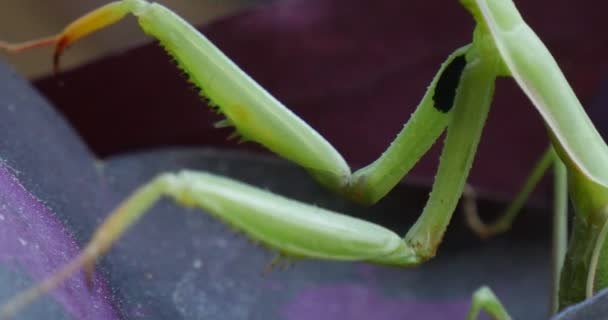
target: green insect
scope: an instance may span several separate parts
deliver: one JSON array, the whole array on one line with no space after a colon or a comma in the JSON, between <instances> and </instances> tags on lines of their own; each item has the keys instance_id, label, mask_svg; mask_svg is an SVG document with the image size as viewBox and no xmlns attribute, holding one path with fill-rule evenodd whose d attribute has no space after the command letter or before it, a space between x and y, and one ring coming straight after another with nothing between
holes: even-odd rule
<instances>
[{"instance_id":1,"label":"green insect","mask_svg":"<svg viewBox=\"0 0 608 320\"><path fill-rule=\"evenodd\" d=\"M504 231L515 216L531 189L549 167L554 166L556 179L555 273L562 269L562 276L553 280L561 289L555 290L554 311L588 298L608 284L608 264L599 262L606 260L606 235L608 228L608 148L592 124L549 51L525 22L511 0L461 0L462 5L471 13L477 23L471 43L454 51L441 66L415 112L389 147L376 161L353 173L342 157L326 140L261 87L193 27L167 8L141 0L125 0L108 4L77 20L57 36L17 45L0 43L0 47L10 51L19 51L45 45L56 45L55 64L57 68L61 51L80 38L121 19L128 13L134 14L145 32L157 38L209 100L226 118L219 126L233 126L243 139L258 143L279 155L302 166L321 184L333 191L360 203L373 204L386 195L416 163L447 128L447 135L434 185L428 201L418 220L403 237L378 225L282 197L233 180L207 173L187 171L163 174L138 189L112 213L80 255L52 277L8 302L0 311L0 317L7 318L84 266L90 277L96 259L106 252L115 241L161 197L169 196L182 205L200 207L243 233L288 257L359 261L406 267L419 265L434 256L463 191L493 96L496 77L513 77L541 115L549 132L552 146L537 166L526 186L502 220L488 227L477 219L474 225L478 231L489 234ZM497 319L511 319L490 289L483 287L474 294L472 306L467 319L474 319L483 308ZM568 191L576 212L570 246L562 268L565 251L565 222Z\"/></svg>"}]
</instances>

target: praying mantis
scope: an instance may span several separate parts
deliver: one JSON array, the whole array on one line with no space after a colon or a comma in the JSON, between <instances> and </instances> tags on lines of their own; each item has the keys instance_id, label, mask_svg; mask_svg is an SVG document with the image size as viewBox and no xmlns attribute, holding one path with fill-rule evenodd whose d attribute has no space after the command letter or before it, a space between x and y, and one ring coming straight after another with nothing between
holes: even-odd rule
<instances>
[{"instance_id":1,"label":"praying mantis","mask_svg":"<svg viewBox=\"0 0 608 320\"><path fill-rule=\"evenodd\" d=\"M8 318L38 296L50 290L82 266L91 277L95 261L162 196L169 196L182 205L201 208L260 243L286 257L358 261L406 267L417 266L433 257L462 195L491 102L497 77L512 77L532 102L546 124L552 144L535 170L529 184L533 186L549 167L555 167L557 204L556 217L565 220L565 193L569 193L576 212L569 249L562 268L559 295L555 297L556 309L561 309L591 296L600 289L608 286L608 271L603 264L608 223L606 207L608 202L608 148L592 124L549 51L524 21L511 0L461 0L461 4L470 12L477 23L471 43L455 50L440 67L414 113L389 147L376 161L352 173L342 156L320 135L255 82L200 33L166 7L142 0L124 0L110 3L84 16L68 26L59 35L20 44L0 43L0 48L10 51L20 51L46 45L56 46L54 61L57 70L61 53L78 39L120 20L129 13L135 15L144 31L158 39L211 104L226 117L217 127L232 126L243 140L254 142L303 167L322 185L343 196L364 204L373 204L386 195L429 149L447 128L447 133L437 174L428 202L419 218L404 237L375 224L279 196L233 180L207 173L187 171L162 174L133 193L114 211L96 232L81 254L50 278L6 303L0 310L0 317ZM509 315L488 287L475 292L468 319L474 319L483 308L497 319L510 319ZM488 233L502 232L522 202L517 200L513 208L498 224L486 227L478 220L477 230ZM565 224L559 223L561 237L556 243L563 243ZM564 249L560 246L555 250L559 261Z\"/></svg>"}]
</instances>

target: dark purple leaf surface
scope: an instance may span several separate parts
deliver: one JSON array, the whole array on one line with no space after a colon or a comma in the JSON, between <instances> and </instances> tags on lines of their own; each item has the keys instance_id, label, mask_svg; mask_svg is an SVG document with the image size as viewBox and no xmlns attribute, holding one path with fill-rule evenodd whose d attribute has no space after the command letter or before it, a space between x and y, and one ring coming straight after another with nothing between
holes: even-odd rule
<instances>
[{"instance_id":1,"label":"dark purple leaf surface","mask_svg":"<svg viewBox=\"0 0 608 320\"><path fill-rule=\"evenodd\" d=\"M608 312L608 289L604 289L596 294L594 297L578 304L567 308L552 320L566 320L589 319L605 319Z\"/></svg>"},{"instance_id":2,"label":"dark purple leaf surface","mask_svg":"<svg viewBox=\"0 0 608 320\"><path fill-rule=\"evenodd\" d=\"M75 257L80 249L74 240L58 218L47 208L21 185L13 173L5 166L0 166L0 263L4 272L8 272L31 279L28 283L34 283L49 276L60 267L64 265L67 259ZM97 289L92 291L88 290L85 284L83 274L78 274L52 293L52 297L55 302L61 305L65 313L76 319L115 319L116 316L110 303L108 291L105 284L100 278L96 277L94 282ZM1 292L4 297L7 292Z\"/></svg>"}]
</instances>

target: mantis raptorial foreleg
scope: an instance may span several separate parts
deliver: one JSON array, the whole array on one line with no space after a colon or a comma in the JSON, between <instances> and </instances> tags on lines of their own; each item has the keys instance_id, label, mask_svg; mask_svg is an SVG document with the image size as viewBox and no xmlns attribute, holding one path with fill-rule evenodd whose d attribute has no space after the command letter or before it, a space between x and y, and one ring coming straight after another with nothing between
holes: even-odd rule
<instances>
[{"instance_id":1,"label":"mantis raptorial foreleg","mask_svg":"<svg viewBox=\"0 0 608 320\"><path fill-rule=\"evenodd\" d=\"M608 202L608 150L591 123L549 52L522 19L512 2L504 0L462 0L463 4L473 15L477 23L472 43L457 50L449 56L433 80L416 111L392 144L378 160L353 174L340 154L322 137L261 87L194 28L165 7L142 0L125 0L108 4L71 24L59 35L19 45L0 44L0 48L16 51L52 44L56 45L55 66L62 50L81 37L119 20L128 13L134 13L145 32L157 38L208 99L227 117L219 126L234 126L243 139L256 142L287 159L304 167L324 186L357 201L371 204L383 197L415 164L447 127L447 134L435 183L423 213L403 239L385 228L351 217L294 201L234 181L204 173L186 172L162 175L139 189L109 216L77 261L40 287L31 291L4 310L6 316L28 300L47 290L81 264L91 269L95 260L161 196L168 196L183 204L202 208L251 237L284 255L339 260L357 260L403 266L416 265L434 256L463 190L477 147L493 94L495 77L512 76L532 101L546 122L556 152L573 178L573 198L579 209L605 226L606 219L601 213ZM482 306L501 320L509 318L489 290L483 288L475 297L471 319ZM596 248L592 261L598 260L603 232L597 230L591 238ZM602 281L597 285L593 275L591 289L605 285Z\"/></svg>"}]
</instances>

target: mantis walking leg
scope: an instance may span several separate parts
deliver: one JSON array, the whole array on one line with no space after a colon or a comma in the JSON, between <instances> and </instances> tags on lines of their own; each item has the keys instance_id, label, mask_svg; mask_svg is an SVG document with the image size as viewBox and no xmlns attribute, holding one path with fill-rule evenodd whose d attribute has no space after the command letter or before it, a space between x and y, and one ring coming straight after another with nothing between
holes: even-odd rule
<instances>
[{"instance_id":1,"label":"mantis walking leg","mask_svg":"<svg viewBox=\"0 0 608 320\"><path fill-rule=\"evenodd\" d=\"M550 146L543 154L541 158L532 170L525 182L523 187L517 194L513 201L509 205L499 216L496 220L488 224L483 221L480 216L477 209L474 190L471 188L466 189L463 198L463 203L466 220L470 228L482 238L487 238L508 231L519 214L531 194L546 172L556 159L556 155Z\"/></svg>"},{"instance_id":2,"label":"mantis walking leg","mask_svg":"<svg viewBox=\"0 0 608 320\"><path fill-rule=\"evenodd\" d=\"M556 156L555 152L552 147L549 147L533 169L522 189L505 211L501 214L497 220L490 224L485 224L480 218L478 214L473 194L466 195L464 199L465 211L467 222L474 231L483 238L493 236L508 231L511 227L514 220L520 212L528 197L550 166L553 166L554 187L552 245L552 281L550 310L550 314L555 314L558 309L558 296L561 268L563 264L566 250L567 236L567 209L568 205L567 188L567 174L565 166Z\"/></svg>"},{"instance_id":3,"label":"mantis walking leg","mask_svg":"<svg viewBox=\"0 0 608 320\"><path fill-rule=\"evenodd\" d=\"M554 314L558 311L559 299L559 293L561 270L565 260L567 241L567 229L568 197L567 174L565 166L559 159L555 159L553 171L554 175L554 188L553 219L552 242L552 294L550 308L550 314Z\"/></svg>"}]
</instances>

